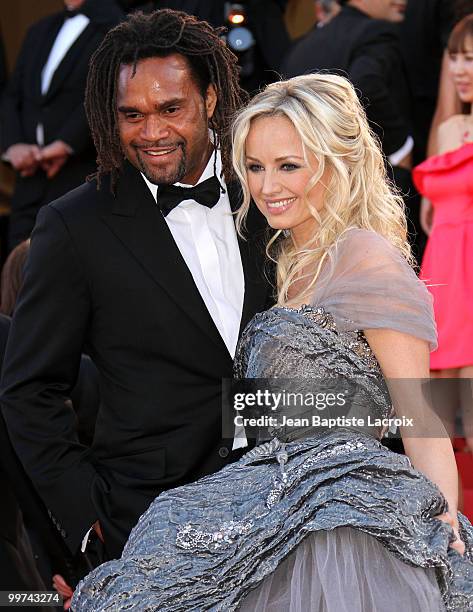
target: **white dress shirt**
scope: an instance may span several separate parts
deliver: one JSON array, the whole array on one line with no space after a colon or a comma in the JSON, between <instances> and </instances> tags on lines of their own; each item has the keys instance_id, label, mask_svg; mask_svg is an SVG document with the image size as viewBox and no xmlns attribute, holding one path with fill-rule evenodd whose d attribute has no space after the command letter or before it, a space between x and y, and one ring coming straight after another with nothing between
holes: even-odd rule
<instances>
[{"instance_id":1,"label":"white dress shirt","mask_svg":"<svg viewBox=\"0 0 473 612\"><path fill-rule=\"evenodd\" d=\"M221 194L219 202L210 209L192 200L184 200L166 216L165 220L182 255L211 316L233 359L238 339L244 298L244 278L234 222L227 193ZM233 450L248 446L244 427L235 427ZM198 183L210 178L213 174L214 156L212 155ZM157 199L158 186L149 181L142 175L154 198ZM216 168L217 177L221 176L221 153L217 151ZM185 184L175 183L184 187L191 187ZM226 184L220 179L225 190Z\"/></svg>"},{"instance_id":2,"label":"white dress shirt","mask_svg":"<svg viewBox=\"0 0 473 612\"><path fill-rule=\"evenodd\" d=\"M232 358L234 357L238 339L244 299L244 277L234 221L227 192L220 194L220 199L214 207L208 208L191 199L183 201L166 216L165 220L191 274L199 292ZM213 176L214 156L213 154L198 182L198 184ZM150 182L142 175L156 201L158 195L158 186ZM221 173L221 161L220 154L217 150L216 171L218 178ZM226 190L225 182L220 178L221 185ZM191 186L180 183L175 184L185 187Z\"/></svg>"},{"instance_id":3,"label":"white dress shirt","mask_svg":"<svg viewBox=\"0 0 473 612\"><path fill-rule=\"evenodd\" d=\"M82 13L73 17L67 18L64 22L57 35L41 74L41 91L42 95L46 94L48 90L55 72L63 59L71 47L83 32L90 22L89 18ZM36 132L37 142L39 146L44 146L44 130L42 124L38 124Z\"/></svg>"}]
</instances>

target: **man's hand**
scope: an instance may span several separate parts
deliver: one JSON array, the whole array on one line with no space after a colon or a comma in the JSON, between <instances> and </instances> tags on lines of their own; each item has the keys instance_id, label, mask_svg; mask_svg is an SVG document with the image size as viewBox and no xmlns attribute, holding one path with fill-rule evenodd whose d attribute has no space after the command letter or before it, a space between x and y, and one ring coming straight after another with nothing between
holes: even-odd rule
<instances>
[{"instance_id":1,"label":"man's hand","mask_svg":"<svg viewBox=\"0 0 473 612\"><path fill-rule=\"evenodd\" d=\"M38 168L40 155L40 149L37 145L22 143L16 143L18 144L11 145L4 154L5 159L9 161L15 170L19 171L22 176L32 176Z\"/></svg>"},{"instance_id":2,"label":"man's hand","mask_svg":"<svg viewBox=\"0 0 473 612\"><path fill-rule=\"evenodd\" d=\"M40 150L39 159L41 166L46 173L48 179L54 178L65 163L72 152L71 148L67 144L60 140L56 140L51 143Z\"/></svg>"},{"instance_id":3,"label":"man's hand","mask_svg":"<svg viewBox=\"0 0 473 612\"><path fill-rule=\"evenodd\" d=\"M69 610L71 604L71 600L73 595L73 589L67 584L62 576L58 574L53 576L53 586L56 591L65 599L63 604L64 610ZM103 536L101 528L99 521L97 521L93 524L92 528L96 533L103 544L104 541Z\"/></svg>"},{"instance_id":4,"label":"man's hand","mask_svg":"<svg viewBox=\"0 0 473 612\"><path fill-rule=\"evenodd\" d=\"M67 584L62 576L58 574L53 576L53 586L56 591L64 598L63 606L64 610L68 610L70 608L72 596L73 596L73 591L71 587Z\"/></svg>"},{"instance_id":5,"label":"man's hand","mask_svg":"<svg viewBox=\"0 0 473 612\"><path fill-rule=\"evenodd\" d=\"M412 152L408 152L396 165L399 167L403 168L407 170L411 170L413 165L413 159Z\"/></svg>"},{"instance_id":6,"label":"man's hand","mask_svg":"<svg viewBox=\"0 0 473 612\"><path fill-rule=\"evenodd\" d=\"M101 528L99 521L96 521L93 526L93 528L102 543L104 543L104 540Z\"/></svg>"},{"instance_id":7,"label":"man's hand","mask_svg":"<svg viewBox=\"0 0 473 612\"><path fill-rule=\"evenodd\" d=\"M461 539L459 533L459 529L458 520L454 520L453 516L449 512L443 513L445 514L435 516L434 518L442 521L450 525L452 528L456 539L451 543L450 542L450 547L455 550L462 555L465 553L465 544Z\"/></svg>"}]
</instances>

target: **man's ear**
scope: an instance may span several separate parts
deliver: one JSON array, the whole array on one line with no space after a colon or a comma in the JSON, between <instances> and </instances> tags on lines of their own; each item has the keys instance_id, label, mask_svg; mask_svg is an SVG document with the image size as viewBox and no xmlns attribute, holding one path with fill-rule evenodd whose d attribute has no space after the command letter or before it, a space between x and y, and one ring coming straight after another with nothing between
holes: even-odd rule
<instances>
[{"instance_id":1,"label":"man's ear","mask_svg":"<svg viewBox=\"0 0 473 612\"><path fill-rule=\"evenodd\" d=\"M210 84L207 89L206 94L205 101L207 117L209 120L213 116L217 102L217 95L214 84Z\"/></svg>"}]
</instances>

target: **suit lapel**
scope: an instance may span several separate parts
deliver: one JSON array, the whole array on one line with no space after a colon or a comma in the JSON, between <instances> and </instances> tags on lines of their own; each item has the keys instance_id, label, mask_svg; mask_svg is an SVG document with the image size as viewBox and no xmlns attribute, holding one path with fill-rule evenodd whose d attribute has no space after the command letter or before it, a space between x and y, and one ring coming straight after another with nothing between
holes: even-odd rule
<instances>
[{"instance_id":1,"label":"suit lapel","mask_svg":"<svg viewBox=\"0 0 473 612\"><path fill-rule=\"evenodd\" d=\"M244 238L237 234L245 282L245 293L240 328L240 334L254 313L263 310L267 307L270 288L268 283L264 281L264 270L266 257L265 252L265 243L267 223L264 217L259 212L252 202L247 217L245 234ZM235 212L242 203L242 193L240 185L236 182L232 182L227 185L227 189L232 211Z\"/></svg>"},{"instance_id":2,"label":"suit lapel","mask_svg":"<svg viewBox=\"0 0 473 612\"><path fill-rule=\"evenodd\" d=\"M157 284L174 300L176 304L214 343L229 358L228 350L215 325L196 286L189 270L155 201L150 191L138 171L125 161L123 173L120 177L112 213L103 215L103 219L117 237Z\"/></svg>"},{"instance_id":3,"label":"suit lapel","mask_svg":"<svg viewBox=\"0 0 473 612\"><path fill-rule=\"evenodd\" d=\"M60 62L52 77L50 85L45 95L45 99L47 99L54 95L55 92L73 68L79 55L84 46L94 33L96 28L94 24L89 23L79 36L74 42Z\"/></svg>"},{"instance_id":4,"label":"suit lapel","mask_svg":"<svg viewBox=\"0 0 473 612\"><path fill-rule=\"evenodd\" d=\"M53 16L47 26L41 46L38 50L34 64L33 76L34 82L34 94L40 100L42 96L41 87L42 71L48 59L50 52L63 23L63 18L62 14L58 14Z\"/></svg>"}]
</instances>

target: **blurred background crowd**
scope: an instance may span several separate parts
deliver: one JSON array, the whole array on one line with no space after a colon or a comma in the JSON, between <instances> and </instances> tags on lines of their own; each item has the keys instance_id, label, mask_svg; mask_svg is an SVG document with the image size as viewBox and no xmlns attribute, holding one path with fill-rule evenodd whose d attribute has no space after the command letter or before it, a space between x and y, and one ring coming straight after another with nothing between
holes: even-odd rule
<instances>
[{"instance_id":1,"label":"blurred background crowd","mask_svg":"<svg viewBox=\"0 0 473 612\"><path fill-rule=\"evenodd\" d=\"M350 77L364 101L372 127L380 138L392 178L405 196L416 255L420 262L426 239L426 222L422 229L419 212L420 200L411 180L411 168L435 151L435 136L438 125L461 110L446 64L445 51L449 34L454 24L471 11L471 2L463 0L368 1L370 14L357 10L365 1L339 0L251 0L237 3L220 0L158 0L146 2L131 0L44 0L40 3L20 0L15 3L2 3L0 10L2 37L0 52L0 90L2 101L0 136L3 164L0 176L0 256L2 263L10 251L30 234L38 209L81 183L94 170L95 156L82 105L89 59L108 29L131 11L173 8L193 14L217 27L224 27L227 42L239 58L242 84L250 94L273 80L317 70L337 71Z\"/></svg>"},{"instance_id":2,"label":"blurred background crowd","mask_svg":"<svg viewBox=\"0 0 473 612\"><path fill-rule=\"evenodd\" d=\"M412 246L421 271L428 282L446 262L455 292L462 295L458 305L446 300L450 318L440 338L439 352L431 367L439 378L471 380L473 363L473 332L465 333L473 324L468 308L473 302L473 252L465 226L473 221L473 174L473 0L249 0L236 3L219 0L40 0L19 0L0 3L0 143L2 164L0 170L0 261L2 268L0 295L0 358L3 352L28 250L28 241L39 208L81 184L95 168L95 153L83 106L89 59L107 32L131 11L170 8L186 11L221 29L227 43L238 57L242 84L250 96L272 80L326 69L349 77L354 83L382 147L389 176L404 196ZM27 481L11 448L0 416L0 444L3 449L0 469L1 489L9 502L1 505L0 590L51 584L52 574L59 573L75 584L74 573L83 571L66 551L33 487ZM463 510L473 521L472 418L471 385L461 389L448 388L449 417L463 484ZM92 440L96 410L100 402L96 372L90 359L85 355L72 402L77 414L80 439L87 444ZM454 221L457 233L434 238L436 197L443 188L442 202L460 181L464 188L462 204ZM448 171L450 186L433 185L439 169ZM462 412L464 437L457 435L454 422ZM442 311L437 311L440 323L448 316ZM448 255L454 248L459 256L452 260ZM462 335L469 346L458 344ZM452 309L455 313L454 326L450 323ZM451 176L453 168L464 174Z\"/></svg>"}]
</instances>

